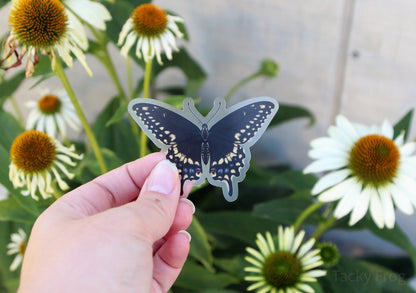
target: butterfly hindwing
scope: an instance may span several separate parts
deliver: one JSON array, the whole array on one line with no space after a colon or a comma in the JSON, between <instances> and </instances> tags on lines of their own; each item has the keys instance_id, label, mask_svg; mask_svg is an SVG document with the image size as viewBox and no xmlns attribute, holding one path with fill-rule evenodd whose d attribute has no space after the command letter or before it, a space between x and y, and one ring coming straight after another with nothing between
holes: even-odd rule
<instances>
[{"instance_id":1,"label":"butterfly hindwing","mask_svg":"<svg viewBox=\"0 0 416 293\"><path fill-rule=\"evenodd\" d=\"M199 127L184 117L180 110L172 107L169 110L168 105L153 101L150 103L145 99L136 99L130 107L132 115L136 121L156 145L162 149L162 151L167 151L167 159L174 163L178 168L181 179L182 187L185 180L198 180L202 174L201 157L201 145L202 141Z\"/></svg>"},{"instance_id":2,"label":"butterfly hindwing","mask_svg":"<svg viewBox=\"0 0 416 293\"><path fill-rule=\"evenodd\" d=\"M253 145L264 131L277 110L277 106L275 102L268 100L262 100L249 103L242 106L238 105L229 109L229 112L221 119L214 124L210 129L209 141L210 149L210 177L211 181L223 182L222 186L225 198L230 201L236 200L237 194L237 183L243 180L245 176L251 156L249 147Z\"/></svg>"}]
</instances>

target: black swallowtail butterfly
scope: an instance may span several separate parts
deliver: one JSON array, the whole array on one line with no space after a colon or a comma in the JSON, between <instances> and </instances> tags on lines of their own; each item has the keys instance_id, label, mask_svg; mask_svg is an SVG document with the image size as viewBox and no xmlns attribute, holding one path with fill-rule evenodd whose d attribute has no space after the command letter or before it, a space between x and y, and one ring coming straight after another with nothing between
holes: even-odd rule
<instances>
[{"instance_id":1,"label":"black swallowtail butterfly","mask_svg":"<svg viewBox=\"0 0 416 293\"><path fill-rule=\"evenodd\" d=\"M222 188L224 197L228 201L235 201L238 196L238 183L243 180L248 169L251 156L250 148L259 138L266 129L278 109L278 104L274 99L267 97L259 97L244 101L229 108L223 99L216 99L212 109L205 118L197 111L191 98L184 99L183 109L179 109L162 102L155 100L139 98L131 101L128 107L129 112L148 137L163 151L167 153L167 159L176 165L179 171L182 186L186 180L194 180L196 185L202 184L207 179L211 184Z\"/></svg>"}]
</instances>

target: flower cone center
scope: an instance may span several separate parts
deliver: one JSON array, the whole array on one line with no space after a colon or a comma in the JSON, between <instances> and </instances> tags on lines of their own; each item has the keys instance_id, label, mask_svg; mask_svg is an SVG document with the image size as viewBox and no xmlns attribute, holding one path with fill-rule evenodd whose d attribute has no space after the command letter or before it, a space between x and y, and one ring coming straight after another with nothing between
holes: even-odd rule
<instances>
[{"instance_id":1,"label":"flower cone center","mask_svg":"<svg viewBox=\"0 0 416 293\"><path fill-rule=\"evenodd\" d=\"M300 262L294 255L289 252L277 252L268 257L265 261L263 267L263 271L266 281L271 285L277 288L281 289L295 286L299 279L302 271L302 267Z\"/></svg>"},{"instance_id":2,"label":"flower cone center","mask_svg":"<svg viewBox=\"0 0 416 293\"><path fill-rule=\"evenodd\" d=\"M397 171L399 163L400 154L398 149L393 140L380 135L368 135L358 140L354 145L350 153L349 164L353 174L365 183L377 186L386 183L391 182Z\"/></svg>"},{"instance_id":3,"label":"flower cone center","mask_svg":"<svg viewBox=\"0 0 416 293\"><path fill-rule=\"evenodd\" d=\"M26 45L33 46L36 48L46 49L54 45L59 41L66 30L68 18L65 12L65 8L59 0L16 0L13 4L9 17L10 26L18 41L19 41Z\"/></svg>"},{"instance_id":4,"label":"flower cone center","mask_svg":"<svg viewBox=\"0 0 416 293\"><path fill-rule=\"evenodd\" d=\"M26 243L23 239L19 245L19 253L20 255L24 255L26 246Z\"/></svg>"},{"instance_id":5,"label":"flower cone center","mask_svg":"<svg viewBox=\"0 0 416 293\"><path fill-rule=\"evenodd\" d=\"M27 173L34 173L42 171L52 166L56 155L56 148L50 137L45 133L35 130L27 131L19 135L14 141L11 147L10 152L11 161L21 170Z\"/></svg>"},{"instance_id":6,"label":"flower cone center","mask_svg":"<svg viewBox=\"0 0 416 293\"><path fill-rule=\"evenodd\" d=\"M49 94L42 97L42 98L38 100L38 106L40 111L45 114L53 114L59 112L59 111L61 107L61 103L60 99L57 96Z\"/></svg>"},{"instance_id":7,"label":"flower cone center","mask_svg":"<svg viewBox=\"0 0 416 293\"><path fill-rule=\"evenodd\" d=\"M133 21L135 31L140 35L143 35L149 37L157 36L163 33L167 26L168 21L166 12L160 8L152 4L144 4L137 7L132 13L131 18Z\"/></svg>"}]
</instances>

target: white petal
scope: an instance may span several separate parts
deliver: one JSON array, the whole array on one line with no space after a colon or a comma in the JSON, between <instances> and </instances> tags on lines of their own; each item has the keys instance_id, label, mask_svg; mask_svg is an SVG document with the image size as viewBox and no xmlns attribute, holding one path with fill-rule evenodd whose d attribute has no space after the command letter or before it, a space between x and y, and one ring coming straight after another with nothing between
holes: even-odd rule
<instances>
[{"instance_id":1,"label":"white petal","mask_svg":"<svg viewBox=\"0 0 416 293\"><path fill-rule=\"evenodd\" d=\"M68 27L71 31L71 34L74 39L74 40L83 50L87 50L88 48L88 39L84 28L82 24L76 16L69 10L67 10L68 22Z\"/></svg>"},{"instance_id":2,"label":"white petal","mask_svg":"<svg viewBox=\"0 0 416 293\"><path fill-rule=\"evenodd\" d=\"M328 135L335 140L345 145L353 145L354 142L355 141L351 138L346 134L339 128L334 126L330 126L328 129Z\"/></svg>"},{"instance_id":3,"label":"white petal","mask_svg":"<svg viewBox=\"0 0 416 293\"><path fill-rule=\"evenodd\" d=\"M47 115L45 118L45 124L46 132L49 136L54 137L56 137L56 126L55 121L52 115Z\"/></svg>"},{"instance_id":4,"label":"white petal","mask_svg":"<svg viewBox=\"0 0 416 293\"><path fill-rule=\"evenodd\" d=\"M352 141L358 140L359 138L359 136L356 130L352 124L342 115L338 115L336 118L336 123L339 129L341 129L351 140Z\"/></svg>"},{"instance_id":5,"label":"white petal","mask_svg":"<svg viewBox=\"0 0 416 293\"><path fill-rule=\"evenodd\" d=\"M373 192L371 193L370 202L370 213L374 221L378 227L378 228L382 229L384 226L384 212L381 201L377 192Z\"/></svg>"},{"instance_id":6,"label":"white petal","mask_svg":"<svg viewBox=\"0 0 416 293\"><path fill-rule=\"evenodd\" d=\"M351 188L354 184L356 182L354 178L350 178L333 187L320 194L318 198L319 201L328 202L335 201L339 199L345 195Z\"/></svg>"},{"instance_id":7,"label":"white petal","mask_svg":"<svg viewBox=\"0 0 416 293\"><path fill-rule=\"evenodd\" d=\"M416 187L416 180L404 174L400 175L395 181L397 187L404 192L404 193L416 208L416 193L415 195Z\"/></svg>"},{"instance_id":8,"label":"white petal","mask_svg":"<svg viewBox=\"0 0 416 293\"><path fill-rule=\"evenodd\" d=\"M387 189L383 188L378 190L380 196L382 208L383 208L383 214L385 223L387 228L391 229L394 227L395 221L395 212L392 199Z\"/></svg>"},{"instance_id":9,"label":"white petal","mask_svg":"<svg viewBox=\"0 0 416 293\"><path fill-rule=\"evenodd\" d=\"M369 205L369 203L372 192L375 192L375 190L371 188L367 187L361 192L361 197L358 204L356 204L352 212L350 217L349 224L351 226L355 224L364 217L368 209Z\"/></svg>"},{"instance_id":10,"label":"white petal","mask_svg":"<svg viewBox=\"0 0 416 293\"><path fill-rule=\"evenodd\" d=\"M381 134L386 137L390 139L393 139L394 131L393 126L387 121L389 120L384 120L381 129Z\"/></svg>"},{"instance_id":11,"label":"white petal","mask_svg":"<svg viewBox=\"0 0 416 293\"><path fill-rule=\"evenodd\" d=\"M401 155L406 157L411 155L415 151L416 147L416 142L410 142L408 143L407 143L403 146L400 149L400 153Z\"/></svg>"},{"instance_id":12,"label":"white petal","mask_svg":"<svg viewBox=\"0 0 416 293\"><path fill-rule=\"evenodd\" d=\"M345 194L338 204L334 212L334 216L339 219L343 217L352 211L355 206L355 205L360 204L360 198L362 189L362 185L357 182L352 182L350 188Z\"/></svg>"},{"instance_id":13,"label":"white petal","mask_svg":"<svg viewBox=\"0 0 416 293\"><path fill-rule=\"evenodd\" d=\"M33 129L40 116L42 115L38 109L33 109L29 114L27 120L26 127L29 131L29 129Z\"/></svg>"},{"instance_id":14,"label":"white petal","mask_svg":"<svg viewBox=\"0 0 416 293\"><path fill-rule=\"evenodd\" d=\"M318 194L326 189L335 185L339 183L348 177L351 173L349 169L341 169L343 170L335 171L331 172L325 175L320 179L318 181L313 188L311 192L314 195Z\"/></svg>"},{"instance_id":15,"label":"white petal","mask_svg":"<svg viewBox=\"0 0 416 293\"><path fill-rule=\"evenodd\" d=\"M118 46L121 46L124 42L124 41L127 36L129 32L133 27L133 22L130 17L123 26L121 31L119 35Z\"/></svg>"},{"instance_id":16,"label":"white petal","mask_svg":"<svg viewBox=\"0 0 416 293\"><path fill-rule=\"evenodd\" d=\"M331 138L327 137L322 137L320 138L319 138L312 140L310 144L312 148L328 148L336 150L344 151L345 152L349 152L349 151L352 145L348 144L349 145L343 144Z\"/></svg>"},{"instance_id":17,"label":"white petal","mask_svg":"<svg viewBox=\"0 0 416 293\"><path fill-rule=\"evenodd\" d=\"M405 214L409 215L413 213L413 208L411 202L400 188L399 188L394 184L393 184L389 187L390 189L391 195L394 202L397 208L403 212Z\"/></svg>"},{"instance_id":18,"label":"white petal","mask_svg":"<svg viewBox=\"0 0 416 293\"><path fill-rule=\"evenodd\" d=\"M338 149L326 148L315 148L308 152L308 156L313 159L335 158L341 158L348 159L349 153Z\"/></svg>"},{"instance_id":19,"label":"white petal","mask_svg":"<svg viewBox=\"0 0 416 293\"><path fill-rule=\"evenodd\" d=\"M129 33L126 39L126 41L122 48L121 49L120 54L125 57L127 57L128 53L133 45L137 38L137 36L135 32L133 31Z\"/></svg>"},{"instance_id":20,"label":"white petal","mask_svg":"<svg viewBox=\"0 0 416 293\"><path fill-rule=\"evenodd\" d=\"M90 68L88 66L86 62L86 58L83 52L76 46L71 46L70 49L72 52L76 57L78 61L82 64L84 68L90 76L92 76L92 72Z\"/></svg>"},{"instance_id":21,"label":"white petal","mask_svg":"<svg viewBox=\"0 0 416 293\"><path fill-rule=\"evenodd\" d=\"M314 173L326 171L335 170L344 167L348 164L348 160L344 158L326 158L324 159L318 160L313 162L305 168L303 172L306 173Z\"/></svg>"},{"instance_id":22,"label":"white petal","mask_svg":"<svg viewBox=\"0 0 416 293\"><path fill-rule=\"evenodd\" d=\"M65 0L64 3L66 5L73 11L82 19L89 24L101 30L105 30L106 26L105 21L111 20L111 16L107 9L103 5L99 3L86 0Z\"/></svg>"}]
</instances>

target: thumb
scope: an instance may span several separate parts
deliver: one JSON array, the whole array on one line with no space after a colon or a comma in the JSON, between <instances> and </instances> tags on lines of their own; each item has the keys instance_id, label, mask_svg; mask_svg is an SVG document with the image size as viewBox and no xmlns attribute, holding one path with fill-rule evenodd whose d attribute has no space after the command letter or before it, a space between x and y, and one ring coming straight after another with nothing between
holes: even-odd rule
<instances>
[{"instance_id":1,"label":"thumb","mask_svg":"<svg viewBox=\"0 0 416 293\"><path fill-rule=\"evenodd\" d=\"M179 200L180 192L180 183L178 171L175 165L167 160L163 160L156 165L146 180L135 203L131 203L134 207L134 212L138 221L137 225L134 231L153 243L163 237L169 230L173 222Z\"/></svg>"}]
</instances>

